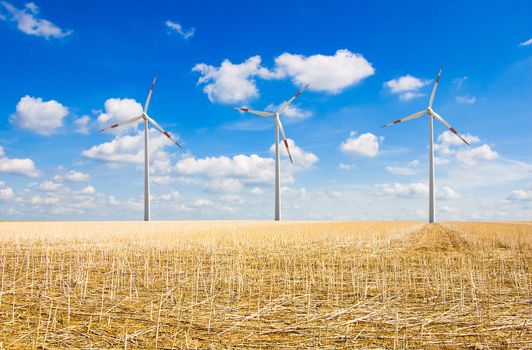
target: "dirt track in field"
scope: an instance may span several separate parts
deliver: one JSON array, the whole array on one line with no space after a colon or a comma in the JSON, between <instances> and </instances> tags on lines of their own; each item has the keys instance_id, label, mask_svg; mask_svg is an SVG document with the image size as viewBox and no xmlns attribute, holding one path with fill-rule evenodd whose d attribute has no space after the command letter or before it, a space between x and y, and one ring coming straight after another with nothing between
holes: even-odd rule
<instances>
[{"instance_id":1,"label":"dirt track in field","mask_svg":"<svg viewBox=\"0 0 532 350\"><path fill-rule=\"evenodd\" d=\"M455 250L459 250L467 248L468 244L461 234L446 227L441 224L433 224L431 225L427 225L419 231L414 233L412 245L414 249L421 250L446 251Z\"/></svg>"}]
</instances>

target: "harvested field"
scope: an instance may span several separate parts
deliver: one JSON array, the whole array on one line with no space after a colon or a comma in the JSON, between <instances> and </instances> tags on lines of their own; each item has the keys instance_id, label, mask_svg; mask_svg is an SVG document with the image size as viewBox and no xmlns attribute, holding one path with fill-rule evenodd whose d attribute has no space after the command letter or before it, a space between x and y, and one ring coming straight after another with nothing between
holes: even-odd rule
<instances>
[{"instance_id":1,"label":"harvested field","mask_svg":"<svg viewBox=\"0 0 532 350\"><path fill-rule=\"evenodd\" d=\"M528 223L445 223L430 225L412 222L359 222L347 223L315 222L175 222L85 223L6 223L0 223L0 336L1 348L17 349L116 348L126 349L229 348L366 348L483 349L532 348L532 300L531 296L532 226Z\"/></svg>"}]
</instances>

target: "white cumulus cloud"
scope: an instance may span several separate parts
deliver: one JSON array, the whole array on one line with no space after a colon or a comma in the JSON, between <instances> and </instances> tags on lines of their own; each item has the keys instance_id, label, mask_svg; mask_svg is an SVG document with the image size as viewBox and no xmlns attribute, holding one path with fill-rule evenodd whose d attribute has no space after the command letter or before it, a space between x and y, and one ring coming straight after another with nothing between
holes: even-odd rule
<instances>
[{"instance_id":1,"label":"white cumulus cloud","mask_svg":"<svg viewBox=\"0 0 532 350\"><path fill-rule=\"evenodd\" d=\"M453 133L449 131L445 131L437 137L437 143L434 144L434 148L437 155L435 158L436 164L447 164L451 161L449 157L456 156L459 149L466 147L462 140ZM480 142L480 140L478 136L468 133L463 135L464 138L470 145Z\"/></svg>"},{"instance_id":2,"label":"white cumulus cloud","mask_svg":"<svg viewBox=\"0 0 532 350\"><path fill-rule=\"evenodd\" d=\"M232 157L223 156L215 157L197 158L190 156L178 160L173 169L179 176L208 178L218 180L210 184L216 188L231 188L235 190L239 187L235 179L244 185L271 184L274 178L274 159L259 156L255 154L247 155L240 154ZM286 151L281 149L283 159L282 170L284 183L291 183L294 181L293 176L294 172L303 171L309 169L319 160L313 153L306 152L295 144L292 140L288 140L294 161L293 165L287 160ZM233 179L228 181L222 181L225 179ZM284 143L279 146L284 148ZM273 144L270 150L273 151Z\"/></svg>"},{"instance_id":3,"label":"white cumulus cloud","mask_svg":"<svg viewBox=\"0 0 532 350\"><path fill-rule=\"evenodd\" d=\"M89 185L78 191L75 193L82 195L92 195L96 193L96 191L94 187Z\"/></svg>"},{"instance_id":4,"label":"white cumulus cloud","mask_svg":"<svg viewBox=\"0 0 532 350\"><path fill-rule=\"evenodd\" d=\"M425 95L419 92L418 90L427 85L432 81L424 79L418 78L410 75L406 75L386 82L383 84L389 89L390 93L395 94L399 94L401 100L409 100Z\"/></svg>"},{"instance_id":5,"label":"white cumulus cloud","mask_svg":"<svg viewBox=\"0 0 532 350\"><path fill-rule=\"evenodd\" d=\"M118 136L111 141L96 145L86 150L82 151L82 156L92 159L108 162L124 163L143 164L144 160L144 134L142 130L134 135L128 135ZM154 168L158 165L168 166L168 155L164 152L163 148L174 144L157 131L150 129L149 134L150 150L150 158Z\"/></svg>"},{"instance_id":6,"label":"white cumulus cloud","mask_svg":"<svg viewBox=\"0 0 532 350\"><path fill-rule=\"evenodd\" d=\"M88 115L84 115L74 120L75 130L78 133L86 135L89 134L89 128L90 118Z\"/></svg>"},{"instance_id":7,"label":"white cumulus cloud","mask_svg":"<svg viewBox=\"0 0 532 350\"><path fill-rule=\"evenodd\" d=\"M37 98L26 95L20 99L16 107L16 111L10 118L10 122L20 128L26 130L42 135L50 135L55 133L59 128L63 126L63 118L69 113L68 108L55 100L45 101L41 98Z\"/></svg>"},{"instance_id":8,"label":"white cumulus cloud","mask_svg":"<svg viewBox=\"0 0 532 350\"><path fill-rule=\"evenodd\" d=\"M332 93L338 93L351 86L374 74L374 67L361 55L345 49L337 51L334 55L325 55L319 54L308 56L288 53L284 53L275 58L275 66L271 69L266 68L261 65L262 60L260 56L256 55L239 64L234 64L226 58L219 67L201 63L195 65L192 70L201 74L197 84L204 85L203 91L207 94L210 101L226 103L246 102L260 95L255 80L259 78L269 80L290 78L293 84L300 87L310 83L310 90ZM291 111L296 114L295 110Z\"/></svg>"},{"instance_id":9,"label":"white cumulus cloud","mask_svg":"<svg viewBox=\"0 0 532 350\"><path fill-rule=\"evenodd\" d=\"M277 76L272 72L261 66L261 56L252 56L244 62L239 64L233 64L227 59L218 67L201 63L194 66L192 71L200 73L200 77L197 84L205 84L203 90L207 95L211 102L233 103L249 101L250 99L258 97L259 93L255 81L256 77L260 77L266 79L271 79Z\"/></svg>"},{"instance_id":10,"label":"white cumulus cloud","mask_svg":"<svg viewBox=\"0 0 532 350\"><path fill-rule=\"evenodd\" d=\"M124 98L110 98L105 101L104 106L104 112L100 113L96 120L101 128L107 128L114 124L122 122L141 115L143 111L143 106L134 99ZM129 124L110 130L110 132L117 134L122 134L131 129L136 129L139 123L138 121L137 123Z\"/></svg>"},{"instance_id":11,"label":"white cumulus cloud","mask_svg":"<svg viewBox=\"0 0 532 350\"><path fill-rule=\"evenodd\" d=\"M468 147L455 135L449 131L445 131L437 137L438 143L435 143L435 150L438 156L436 158L438 164L448 164L453 156L462 164L469 167L475 165L480 161L491 161L499 158L498 153L492 149L490 145L486 144L475 147ZM464 139L471 144L479 143L481 139L477 136L468 133L463 135Z\"/></svg>"},{"instance_id":12,"label":"white cumulus cloud","mask_svg":"<svg viewBox=\"0 0 532 350\"><path fill-rule=\"evenodd\" d=\"M484 145L477 147L457 151L456 155L456 159L466 165L471 166L475 165L479 160L493 160L499 157L497 152L492 150L489 144L484 144Z\"/></svg>"},{"instance_id":13,"label":"white cumulus cloud","mask_svg":"<svg viewBox=\"0 0 532 350\"><path fill-rule=\"evenodd\" d=\"M458 138L455 134L450 131L444 131L443 133L438 136L437 140L440 145L450 146L450 145L454 146L463 145L463 141ZM473 135L469 133L462 135L466 141L470 144L478 143L480 140L478 136Z\"/></svg>"},{"instance_id":14,"label":"white cumulus cloud","mask_svg":"<svg viewBox=\"0 0 532 350\"><path fill-rule=\"evenodd\" d=\"M60 200L60 198L56 196L51 196L41 197L40 195L36 195L31 198L30 203L35 206L42 206L40 205L49 206L53 206L58 204Z\"/></svg>"},{"instance_id":15,"label":"white cumulus cloud","mask_svg":"<svg viewBox=\"0 0 532 350\"><path fill-rule=\"evenodd\" d=\"M308 169L313 167L318 160L318 157L313 153L304 151L303 149L296 145L292 139L288 138L287 141L294 164L292 165L296 169ZM284 142L279 143L281 157L287 158L288 156ZM270 148L270 153L274 155L275 149L275 142Z\"/></svg>"},{"instance_id":16,"label":"white cumulus cloud","mask_svg":"<svg viewBox=\"0 0 532 350\"><path fill-rule=\"evenodd\" d=\"M29 35L43 37L47 39L52 38L62 38L69 35L73 32L69 30L64 30L48 20L36 17L39 13L39 9L36 4L32 2L26 3L24 8L20 9L17 8L10 3L2 0L1 4L7 12L7 16L5 16L0 13L0 19L7 19L17 24L17 28L22 32Z\"/></svg>"},{"instance_id":17,"label":"white cumulus cloud","mask_svg":"<svg viewBox=\"0 0 532 350\"><path fill-rule=\"evenodd\" d=\"M34 162L30 159L11 159L6 156L4 150L2 146L0 146L0 173L7 173L11 174L22 175L30 177L37 177L41 175L41 172L36 169Z\"/></svg>"},{"instance_id":18,"label":"white cumulus cloud","mask_svg":"<svg viewBox=\"0 0 532 350\"><path fill-rule=\"evenodd\" d=\"M457 199L462 197L459 193L452 188L448 186L444 186L440 189L436 189L436 192L437 198L442 199L448 200L453 199Z\"/></svg>"},{"instance_id":19,"label":"white cumulus cloud","mask_svg":"<svg viewBox=\"0 0 532 350\"><path fill-rule=\"evenodd\" d=\"M273 168L274 164L273 159L261 157L255 154L250 155L237 155L230 158L225 156L200 158L186 157L178 161L174 168L177 174L185 176L200 176L212 178L216 178L231 177L240 179L243 183L269 183L273 178L274 173Z\"/></svg>"},{"instance_id":20,"label":"white cumulus cloud","mask_svg":"<svg viewBox=\"0 0 532 350\"><path fill-rule=\"evenodd\" d=\"M8 201L14 198L14 193L12 189L12 188L6 186L4 182L0 181L0 201Z\"/></svg>"},{"instance_id":21,"label":"white cumulus cloud","mask_svg":"<svg viewBox=\"0 0 532 350\"><path fill-rule=\"evenodd\" d=\"M43 191L48 192L67 192L69 191L63 184L47 180L39 184L38 188Z\"/></svg>"},{"instance_id":22,"label":"white cumulus cloud","mask_svg":"<svg viewBox=\"0 0 532 350\"><path fill-rule=\"evenodd\" d=\"M240 180L233 178L229 178L221 179L217 178L211 180L206 186L206 191L219 192L237 192L243 189L243 186Z\"/></svg>"},{"instance_id":23,"label":"white cumulus cloud","mask_svg":"<svg viewBox=\"0 0 532 350\"><path fill-rule=\"evenodd\" d=\"M346 49L336 50L335 55L326 55L318 54L307 56L288 53L283 53L275 59L275 71L282 75L290 77L296 86L303 86L310 82L309 90L331 93L338 93L351 86L374 74L375 70L369 62L361 55L350 51Z\"/></svg>"},{"instance_id":24,"label":"white cumulus cloud","mask_svg":"<svg viewBox=\"0 0 532 350\"><path fill-rule=\"evenodd\" d=\"M383 193L403 197L407 197L422 196L428 194L429 190L427 185L423 183L419 182L414 182L412 183L408 183L404 184L402 183L398 183L388 184L390 183L376 185L376 187L380 189Z\"/></svg>"},{"instance_id":25,"label":"white cumulus cloud","mask_svg":"<svg viewBox=\"0 0 532 350\"><path fill-rule=\"evenodd\" d=\"M63 182L61 181L74 182L82 182L87 181L90 179L90 175L86 174L82 172L70 170L68 173L54 176L54 181Z\"/></svg>"},{"instance_id":26,"label":"white cumulus cloud","mask_svg":"<svg viewBox=\"0 0 532 350\"><path fill-rule=\"evenodd\" d=\"M151 195L151 197L150 198L155 201L173 201L177 200L181 198L181 195L177 190L173 189L168 193L166 193L158 195Z\"/></svg>"},{"instance_id":27,"label":"white cumulus cloud","mask_svg":"<svg viewBox=\"0 0 532 350\"><path fill-rule=\"evenodd\" d=\"M352 131L349 138L343 142L340 146L340 150L344 153L352 155L370 157L374 157L378 155L379 149L379 143L382 139L371 133L366 133L356 137L356 132Z\"/></svg>"}]
</instances>

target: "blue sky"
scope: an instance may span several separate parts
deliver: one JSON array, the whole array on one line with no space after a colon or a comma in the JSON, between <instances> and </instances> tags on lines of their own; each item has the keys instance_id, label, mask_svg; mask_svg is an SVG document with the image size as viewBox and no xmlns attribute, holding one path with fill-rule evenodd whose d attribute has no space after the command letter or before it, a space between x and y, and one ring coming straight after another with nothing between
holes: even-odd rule
<instances>
[{"instance_id":1,"label":"blue sky","mask_svg":"<svg viewBox=\"0 0 532 350\"><path fill-rule=\"evenodd\" d=\"M468 1L453 5L423 1L363 3L304 1L259 3L238 1L152 2L37 2L0 2L0 91L0 219L131 220L142 219L143 169L142 127L134 125L111 133L98 133L102 127L139 115L154 74L159 76L148 113L185 146L183 151L174 146L155 130L151 131L152 161L152 218L157 219L269 219L273 217L273 121L226 108L231 105L273 110L308 82L312 84L281 117L293 150L294 165L290 164L282 151L283 214L285 219L387 220L423 220L427 218L428 176L428 118L424 117L383 129L378 126L426 108L440 64L445 65L433 108L472 143L470 149L439 123L435 124L436 154L437 218L441 220L520 220L532 218L532 112L532 30L530 1L516 1L511 3Z\"/></svg>"}]
</instances>

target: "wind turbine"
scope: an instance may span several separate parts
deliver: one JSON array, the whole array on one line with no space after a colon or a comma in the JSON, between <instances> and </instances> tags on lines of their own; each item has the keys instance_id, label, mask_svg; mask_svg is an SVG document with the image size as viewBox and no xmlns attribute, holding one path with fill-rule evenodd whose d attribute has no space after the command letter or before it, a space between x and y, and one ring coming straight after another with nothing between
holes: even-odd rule
<instances>
[{"instance_id":1,"label":"wind turbine","mask_svg":"<svg viewBox=\"0 0 532 350\"><path fill-rule=\"evenodd\" d=\"M280 163L279 140L279 132L280 130L289 158L291 163L293 164L292 156L291 156L285 132L280 118L280 114L310 85L308 84L297 92L292 98L287 101L274 113L262 111L252 110L245 107L240 107L240 108L231 106L230 108L264 117L273 117L275 121L275 208L274 217L275 221L280 221L281 217L281 212L280 203L281 199L280 186Z\"/></svg>"},{"instance_id":2,"label":"wind turbine","mask_svg":"<svg viewBox=\"0 0 532 350\"><path fill-rule=\"evenodd\" d=\"M429 118L429 138L430 142L429 153L429 223L434 223L435 219L435 201L434 190L435 182L434 159L433 125L433 119L436 119L443 124L466 144L470 147L470 145L447 121L432 109L434 99L441 75L443 67L442 65L436 80L430 97L428 106L426 109L403 118L394 121L384 125L381 128L413 119L415 119L427 114Z\"/></svg>"},{"instance_id":3,"label":"wind turbine","mask_svg":"<svg viewBox=\"0 0 532 350\"><path fill-rule=\"evenodd\" d=\"M148 134L149 124L152 124L154 128L160 132L172 141L176 145L180 148L183 148L179 143L174 140L170 134L166 131L154 120L147 114L148 109L157 77L155 76L151 86L141 115L121 122L100 130L102 132L121 126L138 122L140 120L144 120L144 142L145 150L144 187L144 221L150 221L150 197L149 174L149 139Z\"/></svg>"}]
</instances>

